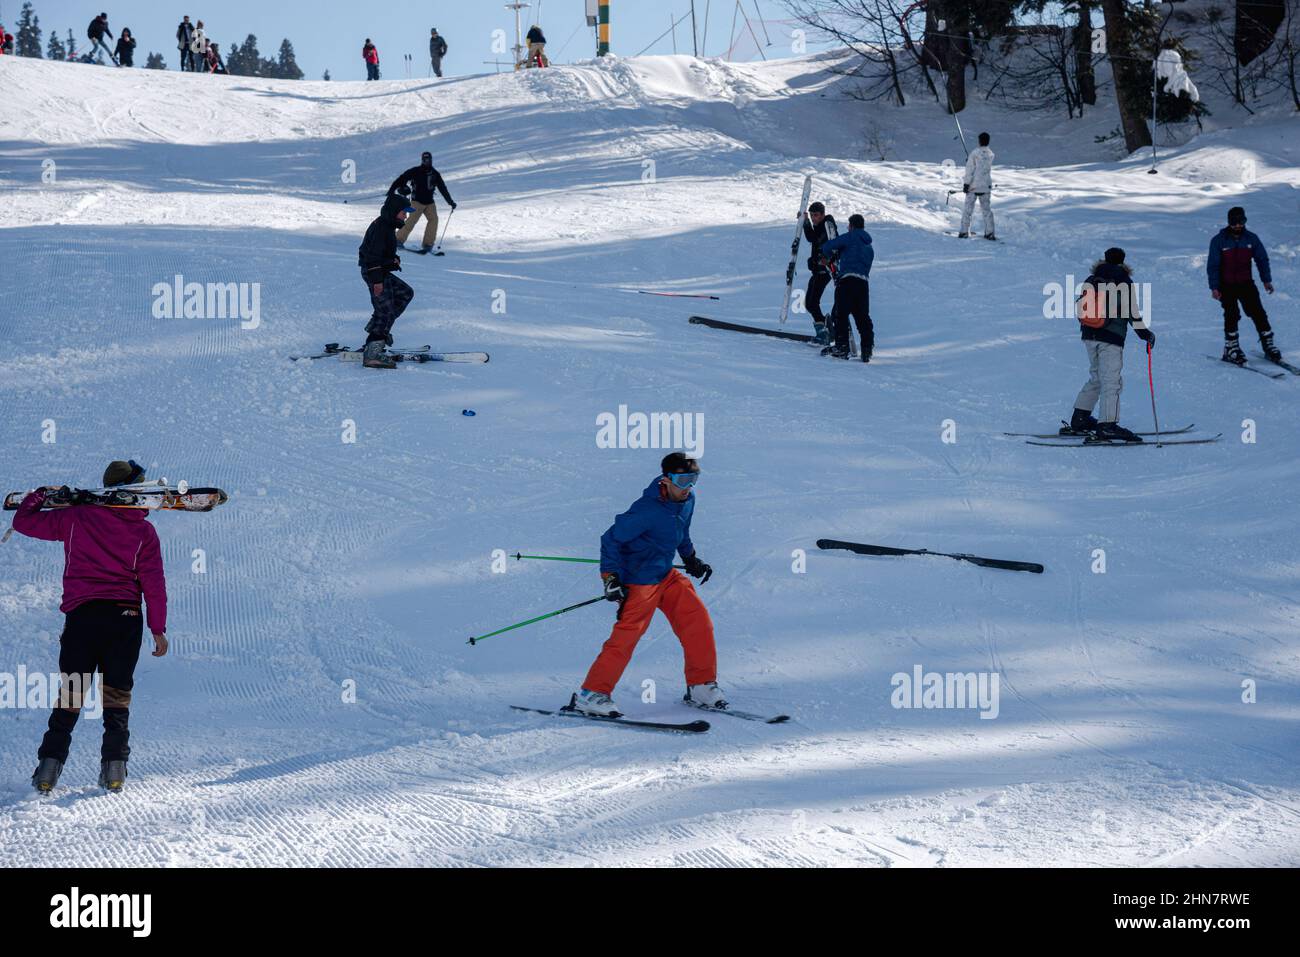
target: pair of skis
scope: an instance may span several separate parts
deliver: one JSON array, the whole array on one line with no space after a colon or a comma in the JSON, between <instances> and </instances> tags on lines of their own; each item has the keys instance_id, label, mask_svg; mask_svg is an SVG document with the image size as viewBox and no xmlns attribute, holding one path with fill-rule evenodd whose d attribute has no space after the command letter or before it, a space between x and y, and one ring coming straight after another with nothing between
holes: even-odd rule
<instances>
[{"instance_id":1,"label":"pair of skis","mask_svg":"<svg viewBox=\"0 0 1300 957\"><path fill-rule=\"evenodd\" d=\"M1069 432L1067 423L1061 422L1065 429L1056 433L1017 433L1003 432L1008 437L1025 437L1028 444L1049 447L1118 446L1149 446L1158 447L1168 445L1199 444L1208 444L1218 441L1222 433L1206 438L1167 439L1164 437L1183 435L1194 430L1194 425L1154 432L1137 432L1133 434L1144 438L1155 437L1157 442L1126 442L1114 440L1099 440L1089 433Z\"/></svg>"},{"instance_id":2,"label":"pair of skis","mask_svg":"<svg viewBox=\"0 0 1300 957\"><path fill-rule=\"evenodd\" d=\"M1221 357L1206 355L1211 360L1223 362L1228 365L1268 377L1272 379L1282 379L1286 377L1285 372L1271 372L1252 364L1228 362ZM1270 360L1266 356L1256 353L1256 357L1278 366L1294 375L1300 375L1300 368L1282 360Z\"/></svg>"},{"instance_id":3,"label":"pair of skis","mask_svg":"<svg viewBox=\"0 0 1300 957\"><path fill-rule=\"evenodd\" d=\"M64 486L47 494L42 504L42 510L60 509L78 505L95 505L104 507L201 512L207 512L228 501L228 493L218 488L161 485L157 483L143 483L136 485L91 489L81 489ZM29 492L12 492L5 497L3 510L15 511Z\"/></svg>"},{"instance_id":4,"label":"pair of skis","mask_svg":"<svg viewBox=\"0 0 1300 957\"><path fill-rule=\"evenodd\" d=\"M936 552L926 549L909 549L826 539L819 539L816 543L819 548L825 550L841 549L864 555L879 556L899 556L916 555L944 557L967 562L983 567L1026 572L1041 574L1045 570L1042 564L1022 561L998 559L963 553L948 553Z\"/></svg>"},{"instance_id":5,"label":"pair of skis","mask_svg":"<svg viewBox=\"0 0 1300 957\"><path fill-rule=\"evenodd\" d=\"M407 348L391 348L384 350L387 356L397 362L441 362L486 363L491 359L487 352L433 352L429 345ZM342 361L363 361L364 348L355 348L341 345L337 343L327 343L321 353L289 357L291 361L306 359L311 360L334 357Z\"/></svg>"},{"instance_id":6,"label":"pair of skis","mask_svg":"<svg viewBox=\"0 0 1300 957\"><path fill-rule=\"evenodd\" d=\"M512 710L562 717L575 717L600 723L615 724L631 727L680 733L702 733L710 729L710 723L701 719L684 723L662 722L628 718L620 714L607 716L588 714L577 709L575 694L569 704L554 710L512 705ZM788 715L767 716L728 708L712 708L684 702L686 706L698 708L709 713L729 715L739 719L771 724L783 723L791 719Z\"/></svg>"}]
</instances>

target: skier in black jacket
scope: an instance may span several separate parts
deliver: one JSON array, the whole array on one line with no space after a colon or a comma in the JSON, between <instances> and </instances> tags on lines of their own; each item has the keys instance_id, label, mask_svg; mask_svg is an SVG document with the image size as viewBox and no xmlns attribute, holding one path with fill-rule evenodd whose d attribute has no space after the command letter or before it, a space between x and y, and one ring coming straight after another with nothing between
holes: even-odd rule
<instances>
[{"instance_id":1,"label":"skier in black jacket","mask_svg":"<svg viewBox=\"0 0 1300 957\"><path fill-rule=\"evenodd\" d=\"M432 70L439 79L443 76L442 69L442 60L448 50L447 42L438 32L436 28L432 28L429 46Z\"/></svg>"},{"instance_id":2,"label":"skier in black jacket","mask_svg":"<svg viewBox=\"0 0 1300 957\"><path fill-rule=\"evenodd\" d=\"M136 42L129 28L124 27L117 40L116 51L119 65L125 67L133 67L133 53L136 46Z\"/></svg>"},{"instance_id":3,"label":"skier in black jacket","mask_svg":"<svg viewBox=\"0 0 1300 957\"><path fill-rule=\"evenodd\" d=\"M528 46L525 64L530 67L538 66L543 67L549 66L549 61L545 54L546 39L539 25L533 25L525 36Z\"/></svg>"},{"instance_id":4,"label":"skier in black jacket","mask_svg":"<svg viewBox=\"0 0 1300 957\"><path fill-rule=\"evenodd\" d=\"M407 200L414 211L397 235L397 243L403 247L418 220L423 216L426 221L422 245L418 252L422 254L428 254L436 241L439 220L433 192L438 190L453 211L458 206L451 198L441 174L433 167L431 152L422 153L421 165L404 171L392 183L388 193Z\"/></svg>"},{"instance_id":5,"label":"skier in black jacket","mask_svg":"<svg viewBox=\"0 0 1300 957\"><path fill-rule=\"evenodd\" d=\"M115 64L119 65L116 57L104 42L104 38L106 34L110 40L114 38L109 28L107 12L102 12L99 16L93 19L88 26L87 35L92 44L89 54L93 57L97 48L101 48Z\"/></svg>"},{"instance_id":6,"label":"skier in black jacket","mask_svg":"<svg viewBox=\"0 0 1300 957\"><path fill-rule=\"evenodd\" d=\"M389 193L379 215L369 226L358 250L358 262L372 302L373 314L366 328L368 335L364 350L363 365L368 368L395 368L397 363L385 354L385 345L392 345L391 328L413 298L413 289L394 274L400 267L395 232L413 211L402 196Z\"/></svg>"},{"instance_id":7,"label":"skier in black jacket","mask_svg":"<svg viewBox=\"0 0 1300 957\"><path fill-rule=\"evenodd\" d=\"M195 67L192 53L190 48L193 37L194 27L187 14L178 25L176 35L181 60L180 71L194 71Z\"/></svg>"},{"instance_id":8,"label":"skier in black jacket","mask_svg":"<svg viewBox=\"0 0 1300 957\"><path fill-rule=\"evenodd\" d=\"M808 215L803 222L804 234L811 247L807 265L810 271L810 277L806 289L804 303L807 310L813 317L817 342L822 345L829 345L830 334L821 305L821 298L832 277L831 266L823 263L821 247L825 242L838 236L838 227L833 217L826 214L824 205L820 202L814 202L808 208Z\"/></svg>"}]
</instances>

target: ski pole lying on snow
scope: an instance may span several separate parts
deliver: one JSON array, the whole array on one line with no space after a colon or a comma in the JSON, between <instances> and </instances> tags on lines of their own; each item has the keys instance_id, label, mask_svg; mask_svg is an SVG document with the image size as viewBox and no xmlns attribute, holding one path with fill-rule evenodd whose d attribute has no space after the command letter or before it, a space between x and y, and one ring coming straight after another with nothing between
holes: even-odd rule
<instances>
[{"instance_id":1,"label":"ski pole lying on snow","mask_svg":"<svg viewBox=\"0 0 1300 957\"><path fill-rule=\"evenodd\" d=\"M720 300L720 296L709 294L669 292L665 292L642 290L637 290L637 294L643 294L667 297L688 298L697 298L713 300Z\"/></svg>"},{"instance_id":2,"label":"ski pole lying on snow","mask_svg":"<svg viewBox=\"0 0 1300 957\"><path fill-rule=\"evenodd\" d=\"M517 560L527 559L560 561L584 563L599 563L599 559L552 556L530 555L526 555L517 553L513 557ZM685 565L674 565L673 567L677 569L684 569Z\"/></svg>"},{"instance_id":3,"label":"ski pole lying on snow","mask_svg":"<svg viewBox=\"0 0 1300 957\"><path fill-rule=\"evenodd\" d=\"M473 645L484 639L537 622L560 615L596 602L605 601L607 597L603 594L594 598L505 627L480 636L469 637L467 643Z\"/></svg>"},{"instance_id":4,"label":"ski pole lying on snow","mask_svg":"<svg viewBox=\"0 0 1300 957\"><path fill-rule=\"evenodd\" d=\"M859 554L885 556L922 555L932 555L970 562L979 566L1036 573L1041 573L1045 570L1043 565L1035 563L996 559L961 553L946 553L934 552L927 549L905 549L824 539L819 539L816 544L821 549L846 549Z\"/></svg>"}]
</instances>

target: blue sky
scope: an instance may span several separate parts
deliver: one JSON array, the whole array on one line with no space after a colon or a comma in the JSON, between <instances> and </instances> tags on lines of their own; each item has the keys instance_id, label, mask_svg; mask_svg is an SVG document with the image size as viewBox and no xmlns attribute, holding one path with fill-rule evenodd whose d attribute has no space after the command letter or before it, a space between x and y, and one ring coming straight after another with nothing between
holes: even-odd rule
<instances>
[{"instance_id":1,"label":"blue sky","mask_svg":"<svg viewBox=\"0 0 1300 957\"><path fill-rule=\"evenodd\" d=\"M504 9L504 0L384 0L373 8L358 2L283 0L196 0L32 0L43 31L42 50L53 27L64 37L70 27L82 44L87 23L100 11L107 11L114 36L122 26L130 27L138 42L136 64L141 67L148 51L162 52L170 70L178 67L174 30L183 13L204 21L208 34L220 42L223 55L250 32L256 35L263 56L273 56L285 36L293 42L299 64L310 79L319 79L327 67L333 79L365 79L360 47L368 36L378 45L384 78L404 77L403 52L413 54L413 76L426 76L429 28L437 27L450 45L443 72L450 74L493 71L492 32L503 29L513 45L514 14ZM668 29L671 19L690 13L689 0L611 0L611 33L614 53L636 55ZM594 56L594 32L585 25L584 0L534 0L524 16L535 20L539 12L551 57L559 63ZM780 0L740 0L766 53L772 59L790 55L790 31L794 25ZM737 0L696 0L697 21L703 37L708 6L707 55L720 56L727 50ZM737 18L735 60L760 59L743 19ZM22 0L0 0L0 19L12 32ZM690 52L689 17L677 29L678 51ZM672 53L671 35L652 45L648 53ZM756 6L766 21L766 35L756 13Z\"/></svg>"}]
</instances>

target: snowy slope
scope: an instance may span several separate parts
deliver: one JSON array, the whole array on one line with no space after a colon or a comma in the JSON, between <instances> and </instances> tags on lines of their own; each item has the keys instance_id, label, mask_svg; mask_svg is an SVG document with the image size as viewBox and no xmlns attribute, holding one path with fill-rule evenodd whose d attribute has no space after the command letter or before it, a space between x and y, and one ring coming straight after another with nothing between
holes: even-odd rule
<instances>
[{"instance_id":1,"label":"snowy slope","mask_svg":"<svg viewBox=\"0 0 1300 957\"><path fill-rule=\"evenodd\" d=\"M130 790L111 801L94 788L97 733L83 724L57 797L37 802L26 786L44 713L0 709L0 844L5 864L1293 865L1300 862L1300 776L1295 769L1300 581L1298 381L1271 381L1206 361L1220 349L1220 317L1204 286L1204 249L1229 204L1243 203L1271 250L1278 293L1268 301L1283 350L1298 349L1300 142L1293 117L1211 132L1163 161L1161 176L1091 140L1114 122L1098 112L1076 129L975 104L965 126L995 130L1000 244L957 244L943 160L961 158L948 119L928 104L899 111L843 100L820 58L744 66L659 56L503 76L362 84L255 81L0 60L0 176L8 199L0 239L6 297L0 379L6 491L51 482L94 483L109 458L136 456L162 476L224 486L233 500L214 514L157 517L171 585L174 658L141 658ZM507 704L560 705L579 682L613 619L604 603L470 647L465 638L599 593L594 570L552 562L490 568L492 550L594 556L599 534L653 477L660 451L598 449L596 416L618 410L702 413L707 427L693 538L716 574L701 590L717 627L723 684L738 707L795 715L781 727L716 718L709 734L688 739L519 715ZM1052 429L1085 375L1073 321L1042 319L1043 285L1077 275L1116 242L1154 289L1160 422L1226 433L1219 445L1137 450L1036 449L1000 433ZM369 306L355 269L355 247L387 182L429 147L459 203L444 259L405 258L416 299L397 327L399 341L492 352L488 366L423 366L381 375L331 361L291 364L284 358L331 340L358 342ZM879 361L833 365L803 346L688 326L690 312L771 324L803 172L841 220L862 211L877 246L872 288ZM51 671L58 652L59 549L16 536L0 549L0 671ZM999 673L1000 714L891 708L891 676L916 667ZM180 273L189 281L261 283L261 323L152 318L150 288ZM682 719L680 649L661 617L645 636L617 694L628 711ZM1048 573L1026 576L937 559L871 559L813 549L820 536L1041 561ZM1145 429L1151 418L1139 351L1131 344L1123 421ZM887 163L860 161L866 119L886 127L898 154ZM635 295L636 288L719 293L720 303ZM658 704L638 701L645 679L657 683ZM1258 443L1239 441L1245 418L1257 423ZM1258 703L1240 702L1245 679L1258 683ZM1256 182L1242 184L1240 159L1256 162Z\"/></svg>"}]
</instances>

